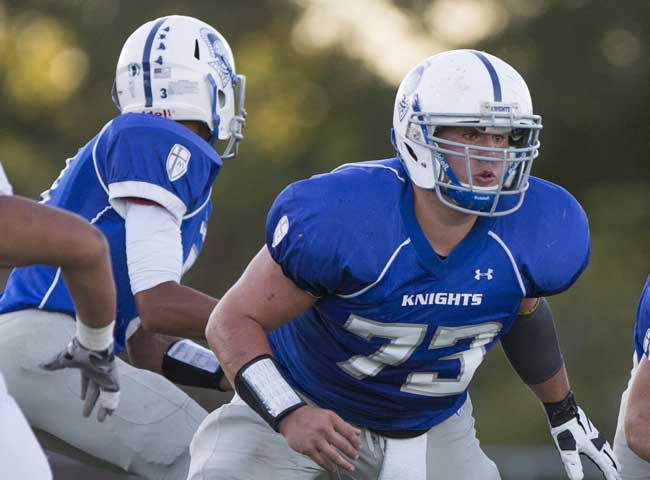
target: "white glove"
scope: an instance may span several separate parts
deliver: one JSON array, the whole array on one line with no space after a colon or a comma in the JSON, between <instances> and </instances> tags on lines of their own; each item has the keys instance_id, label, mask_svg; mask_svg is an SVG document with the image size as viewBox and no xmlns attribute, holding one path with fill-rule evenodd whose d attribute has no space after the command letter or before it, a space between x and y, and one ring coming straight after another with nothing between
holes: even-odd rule
<instances>
[{"instance_id":1,"label":"white glove","mask_svg":"<svg viewBox=\"0 0 650 480\"><path fill-rule=\"evenodd\" d=\"M575 404L571 393L572 404L566 413L572 416L561 423L551 421L551 433L568 476L572 480L582 480L584 477L580 454L587 456L601 471L607 480L620 480L620 469L619 464L609 444L602 436L587 417L582 409Z\"/></svg>"},{"instance_id":2,"label":"white glove","mask_svg":"<svg viewBox=\"0 0 650 480\"><path fill-rule=\"evenodd\" d=\"M67 368L76 368L80 370L81 376L81 398L84 402L83 409L83 416L88 418L96 404L98 405L97 418L99 422L103 422L107 415L111 415L119 403L119 384L114 352L112 346L105 350L101 351L90 350L83 346L75 336L66 348L47 362L40 364L41 368L51 371Z\"/></svg>"}]
</instances>

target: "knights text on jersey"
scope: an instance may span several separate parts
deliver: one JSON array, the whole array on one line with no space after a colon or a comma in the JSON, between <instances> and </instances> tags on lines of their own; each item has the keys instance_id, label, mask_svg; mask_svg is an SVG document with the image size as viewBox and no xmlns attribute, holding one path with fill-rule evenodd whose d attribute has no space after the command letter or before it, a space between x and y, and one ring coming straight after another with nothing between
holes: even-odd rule
<instances>
[{"instance_id":1,"label":"knights text on jersey","mask_svg":"<svg viewBox=\"0 0 650 480\"><path fill-rule=\"evenodd\" d=\"M184 271L190 266L202 249L211 210L211 186L221 167L222 161L210 145L188 129L176 122L151 115L133 113L118 116L104 127L101 132L66 162L66 166L50 189L43 194L43 202L77 213L92 223L102 231L109 242L113 269L117 290L117 315L115 331L116 350L120 351L124 348L125 334L129 323L138 316L130 286L126 258L124 222L123 217L124 199L131 197L148 199L165 207L181 221ZM13 269L0 300L0 313L31 308L74 314L74 306L60 274L60 269L42 265Z\"/></svg>"},{"instance_id":2,"label":"knights text on jersey","mask_svg":"<svg viewBox=\"0 0 650 480\"><path fill-rule=\"evenodd\" d=\"M303 289L320 298L311 309L269 334L273 350L290 383L324 407L335 411L349 422L379 431L425 430L447 419L465 401L468 385L487 351L508 331L517 315L522 298L550 295L566 290L586 267L589 255L589 234L586 216L577 201L565 189L533 177L523 206L514 214L496 218L479 218L472 230L445 260L436 256L414 216L412 187L399 160L388 160L345 165L335 171L290 185L278 196L267 218L267 248L286 276Z\"/></svg>"},{"instance_id":3,"label":"knights text on jersey","mask_svg":"<svg viewBox=\"0 0 650 480\"><path fill-rule=\"evenodd\" d=\"M637 361L641 359L643 355L649 356L650 352L650 275L647 279L641 294L637 310L635 327L634 332L634 344Z\"/></svg>"},{"instance_id":4,"label":"knights text on jersey","mask_svg":"<svg viewBox=\"0 0 650 480\"><path fill-rule=\"evenodd\" d=\"M2 164L0 162L0 195L12 195L13 191L10 183L4 171Z\"/></svg>"}]
</instances>

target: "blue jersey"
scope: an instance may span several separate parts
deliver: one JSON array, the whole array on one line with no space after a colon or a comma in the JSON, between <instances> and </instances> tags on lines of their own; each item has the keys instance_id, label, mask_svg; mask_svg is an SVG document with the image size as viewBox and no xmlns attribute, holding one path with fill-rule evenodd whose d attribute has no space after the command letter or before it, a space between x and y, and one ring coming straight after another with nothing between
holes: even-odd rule
<instances>
[{"instance_id":1,"label":"blue jersey","mask_svg":"<svg viewBox=\"0 0 650 480\"><path fill-rule=\"evenodd\" d=\"M434 253L414 214L412 186L399 159L379 161L345 165L332 172L290 185L278 196L267 218L267 249L289 279L319 299L306 312L269 334L274 354L289 382L323 407L334 410L345 420L388 435L402 431L423 431L445 420L465 402L469 382L487 351L510 329L523 298L551 295L566 290L586 267L589 256L589 233L586 215L576 200L561 187L534 177L521 209L508 216L491 218L479 217L471 231L445 260Z\"/></svg>"},{"instance_id":2,"label":"blue jersey","mask_svg":"<svg viewBox=\"0 0 650 480\"><path fill-rule=\"evenodd\" d=\"M650 357L650 275L647 279L641 295L637 310L636 320L634 332L634 342L636 357L639 362L644 354Z\"/></svg>"},{"instance_id":3,"label":"blue jersey","mask_svg":"<svg viewBox=\"0 0 650 480\"><path fill-rule=\"evenodd\" d=\"M211 186L223 162L210 145L183 125L157 116L133 113L116 117L72 158L68 160L65 168L50 190L43 195L44 202L79 214L101 230L109 243L117 293L117 314L115 332L115 345L117 352L124 349L125 335L129 323L138 316L127 269L123 212L125 198L134 197L154 201L166 208L181 221L181 230L184 266L186 271L202 249L211 210ZM0 313L33 308L75 315L75 309L59 268L41 265L14 269L0 298Z\"/></svg>"}]
</instances>

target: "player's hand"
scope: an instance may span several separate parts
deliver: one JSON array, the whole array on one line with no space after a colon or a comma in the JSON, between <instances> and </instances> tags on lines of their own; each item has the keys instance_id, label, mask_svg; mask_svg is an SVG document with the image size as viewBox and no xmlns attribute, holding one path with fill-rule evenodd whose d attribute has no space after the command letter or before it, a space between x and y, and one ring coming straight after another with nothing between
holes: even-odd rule
<instances>
[{"instance_id":1,"label":"player's hand","mask_svg":"<svg viewBox=\"0 0 650 480\"><path fill-rule=\"evenodd\" d=\"M293 450L308 456L325 469L333 474L336 470L337 466L353 472L355 467L349 459L356 460L360 446L360 430L350 425L332 411L307 405L296 409L280 421L279 430Z\"/></svg>"},{"instance_id":2,"label":"player's hand","mask_svg":"<svg viewBox=\"0 0 650 480\"><path fill-rule=\"evenodd\" d=\"M576 406L575 416L560 424L551 427L551 434L558 450L568 476L572 480L582 480L584 476L581 461L579 454L583 454L593 461L607 480L620 480L619 469L619 464L609 444L602 436L587 417L582 409Z\"/></svg>"},{"instance_id":3,"label":"player's hand","mask_svg":"<svg viewBox=\"0 0 650 480\"><path fill-rule=\"evenodd\" d=\"M111 415L117 407L119 402L119 384L114 352L112 347L102 351L96 351L85 348L75 336L65 349L48 361L41 364L41 368L51 371L67 368L76 368L80 370L81 376L81 397L84 402L83 409L83 416L88 418L96 404L98 405L97 418L99 422L103 422L107 415Z\"/></svg>"}]
</instances>

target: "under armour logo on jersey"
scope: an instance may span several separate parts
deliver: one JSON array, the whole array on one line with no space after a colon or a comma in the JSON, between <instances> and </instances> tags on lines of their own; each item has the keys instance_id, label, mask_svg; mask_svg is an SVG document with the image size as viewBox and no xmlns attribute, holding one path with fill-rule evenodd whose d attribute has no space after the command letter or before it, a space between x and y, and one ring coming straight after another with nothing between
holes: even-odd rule
<instances>
[{"instance_id":1,"label":"under armour logo on jersey","mask_svg":"<svg viewBox=\"0 0 650 480\"><path fill-rule=\"evenodd\" d=\"M179 179L187 172L190 159L191 153L187 148L179 144L175 144L172 148L167 158L166 166L169 179L173 182Z\"/></svg>"},{"instance_id":2,"label":"under armour logo on jersey","mask_svg":"<svg viewBox=\"0 0 650 480\"><path fill-rule=\"evenodd\" d=\"M483 277L487 278L487 280L492 280L493 278L493 269L488 267L487 272L481 272L481 270L476 268L474 277L476 280L480 280Z\"/></svg>"}]
</instances>

